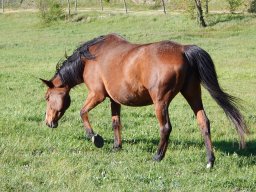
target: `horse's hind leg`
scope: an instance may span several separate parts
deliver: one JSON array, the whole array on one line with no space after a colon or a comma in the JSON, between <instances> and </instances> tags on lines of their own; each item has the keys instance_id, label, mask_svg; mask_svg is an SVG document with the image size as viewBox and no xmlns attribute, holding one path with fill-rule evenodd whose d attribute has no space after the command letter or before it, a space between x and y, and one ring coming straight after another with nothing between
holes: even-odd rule
<instances>
[{"instance_id":1,"label":"horse's hind leg","mask_svg":"<svg viewBox=\"0 0 256 192\"><path fill-rule=\"evenodd\" d=\"M215 159L212 147L212 145L210 133L210 123L208 118L207 117L203 107L201 96L201 90L200 83L195 81L191 81L189 81L194 83L192 85L190 82L190 84L184 87L181 91L182 95L184 96L194 112L196 116L198 124L201 130L202 135L203 135L207 153L207 168L209 168L213 167Z\"/></svg>"},{"instance_id":2,"label":"horse's hind leg","mask_svg":"<svg viewBox=\"0 0 256 192\"><path fill-rule=\"evenodd\" d=\"M167 149L169 136L172 130L172 128L169 117L168 110L168 103L164 102L159 102L155 103L155 110L156 116L159 122L160 128L160 143L159 143L157 152L154 157L154 160L159 161L161 161L164 157Z\"/></svg>"},{"instance_id":3,"label":"horse's hind leg","mask_svg":"<svg viewBox=\"0 0 256 192\"><path fill-rule=\"evenodd\" d=\"M114 133L114 149L118 149L117 150L122 148L121 133L121 124L120 117L121 105L117 103L111 99L111 107L112 121L112 125Z\"/></svg>"}]
</instances>

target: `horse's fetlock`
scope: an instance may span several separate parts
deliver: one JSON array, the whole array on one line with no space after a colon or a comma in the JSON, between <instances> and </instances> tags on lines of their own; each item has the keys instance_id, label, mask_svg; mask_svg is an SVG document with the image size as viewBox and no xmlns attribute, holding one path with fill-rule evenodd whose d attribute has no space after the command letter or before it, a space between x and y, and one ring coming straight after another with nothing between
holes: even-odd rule
<instances>
[{"instance_id":1,"label":"horse's fetlock","mask_svg":"<svg viewBox=\"0 0 256 192\"><path fill-rule=\"evenodd\" d=\"M114 151L120 151L122 148L122 144L120 144L114 143L113 148Z\"/></svg>"},{"instance_id":2,"label":"horse's fetlock","mask_svg":"<svg viewBox=\"0 0 256 192\"><path fill-rule=\"evenodd\" d=\"M164 134L170 134L171 130L172 132L172 127L168 125L165 126L161 128L160 127L160 132Z\"/></svg>"},{"instance_id":3,"label":"horse's fetlock","mask_svg":"<svg viewBox=\"0 0 256 192\"><path fill-rule=\"evenodd\" d=\"M159 162L164 158L164 155L160 154L159 155L158 153L154 155L153 160Z\"/></svg>"},{"instance_id":4,"label":"horse's fetlock","mask_svg":"<svg viewBox=\"0 0 256 192\"><path fill-rule=\"evenodd\" d=\"M119 129L120 122L118 121L120 120L114 120L113 119L112 124L113 129Z\"/></svg>"}]
</instances>

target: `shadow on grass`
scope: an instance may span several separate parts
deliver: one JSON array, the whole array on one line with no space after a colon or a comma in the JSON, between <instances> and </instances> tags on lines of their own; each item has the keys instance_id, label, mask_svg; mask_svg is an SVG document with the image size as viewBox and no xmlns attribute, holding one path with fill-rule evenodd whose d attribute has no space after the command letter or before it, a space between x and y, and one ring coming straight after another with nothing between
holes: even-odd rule
<instances>
[{"instance_id":1,"label":"shadow on grass","mask_svg":"<svg viewBox=\"0 0 256 192\"><path fill-rule=\"evenodd\" d=\"M226 154L233 154L235 153L239 155L239 156L243 156L247 157L254 156L256 157L256 142L251 141L247 142L247 147L244 149L239 149L239 145L238 142L228 141L216 141L214 142L213 143L213 147L217 150L222 152ZM123 140L123 145L137 145L142 143L148 147L143 148L148 151L152 151L152 147L156 149L159 142L159 141L160 140L156 139L136 138L138 139L129 139ZM198 148L204 148L204 142L198 141L190 141L186 140L186 141L170 139L169 145L176 146L180 149L186 149L190 146L192 146ZM111 144L113 143L113 140L105 140L106 143Z\"/></svg>"},{"instance_id":2,"label":"shadow on grass","mask_svg":"<svg viewBox=\"0 0 256 192\"><path fill-rule=\"evenodd\" d=\"M209 19L208 24L208 26L213 26L219 23L234 21L240 21L246 18L246 17L250 17L251 16L247 16L243 14L211 14L210 16L209 14L208 21Z\"/></svg>"},{"instance_id":3,"label":"shadow on grass","mask_svg":"<svg viewBox=\"0 0 256 192\"><path fill-rule=\"evenodd\" d=\"M256 142L251 141L247 142L247 148L242 150L239 147L237 142L229 141L214 141L213 144L215 151L222 152L222 156L227 157L233 161L234 157L238 167L242 167L250 165L256 165ZM128 148L135 148L131 146L136 146L136 151L138 152L142 151L150 153L154 153L156 152L159 141L157 138L135 138L131 139L123 139L123 149L126 151L132 150ZM168 150L187 150L191 147L195 147L196 149L201 150L205 148L203 140L178 140L171 137L169 145ZM113 145L113 139L104 139L105 143L108 147L103 148L104 151L110 152L115 152L119 151L109 147ZM79 140L84 139L86 137L78 137ZM86 140L89 142L91 141Z\"/></svg>"},{"instance_id":4,"label":"shadow on grass","mask_svg":"<svg viewBox=\"0 0 256 192\"><path fill-rule=\"evenodd\" d=\"M239 145L238 142L228 141L214 141L213 144L214 148L218 151L220 151L226 154L232 154L236 153L239 156L249 157L254 156L256 157L256 142L250 141L246 143L246 149L239 149ZM143 149L147 151L151 151L156 149L158 145L159 141L159 139L149 138L135 138L131 139L124 139L122 142L124 146L135 145L144 145ZM204 145L203 141L183 140L176 140L172 137L169 142L169 145L176 147L174 148L182 149L186 149L190 146L192 146L198 148L204 148ZM105 144L109 144L109 145L113 144L113 139L104 139ZM86 138L81 136L76 139L83 140Z\"/></svg>"},{"instance_id":5,"label":"shadow on grass","mask_svg":"<svg viewBox=\"0 0 256 192\"><path fill-rule=\"evenodd\" d=\"M239 155L240 156L256 156L256 142L250 141L246 143L246 148L244 149L239 149L239 146L237 142L235 143L231 141L216 141L218 142L214 142L213 144L216 149L228 154L232 154L235 153Z\"/></svg>"}]
</instances>

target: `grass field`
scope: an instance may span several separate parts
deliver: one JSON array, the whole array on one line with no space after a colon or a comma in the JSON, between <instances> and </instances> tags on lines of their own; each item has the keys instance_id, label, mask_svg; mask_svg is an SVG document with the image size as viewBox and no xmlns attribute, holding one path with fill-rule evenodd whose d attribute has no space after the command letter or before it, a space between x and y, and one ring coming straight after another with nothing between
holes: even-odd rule
<instances>
[{"instance_id":1,"label":"grass field","mask_svg":"<svg viewBox=\"0 0 256 192\"><path fill-rule=\"evenodd\" d=\"M0 163L0 191L178 191L228 191L232 192L249 191L256 191L256 131L256 91L256 17L251 15L210 15L207 19L210 27L203 29L198 27L196 23L185 16L180 14L166 15L134 15L87 13L87 19L83 22L62 22L49 26L41 26L36 13L13 13L11 14L0 14ZM247 137L248 145L247 150L238 150L237 134L225 115L204 89L203 98L206 111L211 122L213 143L216 157L216 166L211 170L206 170L205 149L201 135L192 112L182 96L178 95L172 102L169 110L173 128L167 153L165 159L159 163L152 161L159 139L158 124L154 115L153 106L140 108L122 107L123 136L123 150L116 152L112 151L113 137L108 99L90 113L90 119L95 130L105 138L105 146L101 149L95 148L92 143L85 139L79 113L86 95L86 90L84 85L79 86L72 90L71 95L72 102L71 106L59 123L59 128L52 130L46 127L44 123L45 102L44 95L46 89L43 84L39 81L39 77L49 79L54 75L56 62L64 56L65 49L70 55L79 43L110 32L117 32L133 42L148 42L166 39L180 42L186 44L197 44L209 52L215 62L220 83L226 91L242 99L244 107L242 111L252 133Z\"/></svg>"}]
</instances>

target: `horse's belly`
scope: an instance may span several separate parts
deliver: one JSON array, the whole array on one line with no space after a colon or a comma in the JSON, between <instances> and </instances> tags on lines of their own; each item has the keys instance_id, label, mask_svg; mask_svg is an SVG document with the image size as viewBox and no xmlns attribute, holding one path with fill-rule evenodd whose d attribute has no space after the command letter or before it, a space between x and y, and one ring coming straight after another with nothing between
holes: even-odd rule
<instances>
[{"instance_id":1,"label":"horse's belly","mask_svg":"<svg viewBox=\"0 0 256 192\"><path fill-rule=\"evenodd\" d=\"M136 95L137 96L131 95L127 95L126 97L122 97L118 98L119 103L124 105L131 106L144 106L149 105L153 103L151 98L148 96L144 95L139 97Z\"/></svg>"},{"instance_id":2,"label":"horse's belly","mask_svg":"<svg viewBox=\"0 0 256 192\"><path fill-rule=\"evenodd\" d=\"M129 106L143 106L152 104L153 102L149 94L148 90L144 89L138 89L132 90L126 87L122 87L117 91L109 94L112 99L118 103Z\"/></svg>"}]
</instances>

